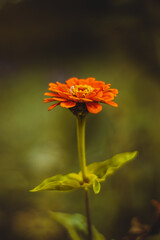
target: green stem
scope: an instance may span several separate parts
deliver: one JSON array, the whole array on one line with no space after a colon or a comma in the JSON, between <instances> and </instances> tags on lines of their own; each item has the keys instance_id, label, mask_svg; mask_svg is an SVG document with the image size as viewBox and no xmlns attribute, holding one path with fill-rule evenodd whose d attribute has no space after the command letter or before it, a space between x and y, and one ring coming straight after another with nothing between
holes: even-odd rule
<instances>
[{"instance_id":1,"label":"green stem","mask_svg":"<svg viewBox=\"0 0 160 240\"><path fill-rule=\"evenodd\" d=\"M79 116L77 118L77 133L78 149L79 157L80 167L82 174L83 183L88 182L88 180L86 172L86 164L85 147L85 117ZM88 240L92 240L92 229L90 213L89 200L88 188L86 186L85 191L85 202L86 214L88 230Z\"/></svg>"},{"instance_id":2,"label":"green stem","mask_svg":"<svg viewBox=\"0 0 160 240\"><path fill-rule=\"evenodd\" d=\"M89 199L89 192L87 188L85 190L85 199L86 213L87 220L88 232L88 239L91 240L92 240L92 229L91 218L90 214Z\"/></svg>"},{"instance_id":3,"label":"green stem","mask_svg":"<svg viewBox=\"0 0 160 240\"><path fill-rule=\"evenodd\" d=\"M87 180L86 171L86 165L85 148L85 117L82 117L78 116L77 119L77 134L78 150L79 156L80 168L82 172L83 183L84 182L88 181Z\"/></svg>"}]
</instances>

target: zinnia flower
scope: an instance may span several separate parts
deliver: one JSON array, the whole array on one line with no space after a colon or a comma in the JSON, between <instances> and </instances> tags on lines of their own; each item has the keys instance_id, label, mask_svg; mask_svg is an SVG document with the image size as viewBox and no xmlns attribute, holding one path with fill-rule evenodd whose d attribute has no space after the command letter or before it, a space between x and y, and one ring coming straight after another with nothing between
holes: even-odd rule
<instances>
[{"instance_id":1,"label":"zinnia flower","mask_svg":"<svg viewBox=\"0 0 160 240\"><path fill-rule=\"evenodd\" d=\"M119 106L116 104L118 103L113 102L114 98L117 95L118 91L117 89L110 89L110 84L105 84L105 82L101 81L96 81L95 78L80 79L76 78L71 78L67 80L65 84L59 83L60 82L53 83L49 83L49 87L48 90L52 92L47 92L43 95L50 96L50 98L45 98L44 101L45 103L52 102L57 102L49 107L48 110L50 110L60 104L61 107L68 108L72 111L74 108L74 110L78 108L82 110L82 108L85 108L87 112L94 113L94 114L99 113L102 109L102 107L100 103L105 103L115 107Z\"/></svg>"}]
</instances>

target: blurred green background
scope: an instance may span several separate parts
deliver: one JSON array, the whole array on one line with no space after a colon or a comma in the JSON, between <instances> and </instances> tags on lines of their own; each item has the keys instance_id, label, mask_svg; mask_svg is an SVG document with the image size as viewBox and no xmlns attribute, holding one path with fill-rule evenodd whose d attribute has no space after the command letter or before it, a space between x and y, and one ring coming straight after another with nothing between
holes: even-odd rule
<instances>
[{"instance_id":1,"label":"blurred green background","mask_svg":"<svg viewBox=\"0 0 160 240\"><path fill-rule=\"evenodd\" d=\"M31 0L11 1L1 0L0 7L0 74L1 88L0 147L0 239L32 240L69 239L64 229L50 218L49 210L71 213L84 213L83 191L64 193L47 192L33 193L28 192L44 179L60 173L65 174L69 172L79 170L76 141L76 123L75 118L68 110L57 107L53 111L47 112L49 105L43 103L43 93L47 91L49 82L64 81L71 77L85 78L92 77L112 84L112 88L116 88L120 91L116 101L119 105L118 109L104 104L103 109L98 115L90 114L87 120L86 136L87 162L102 161L120 152L139 150L139 155L135 160L125 166L108 179L102 186L100 194L95 196L91 191L92 221L99 231L105 235L107 239L120 239L125 236L130 226L130 222L133 217L137 217L142 223L152 224L154 213L154 209L151 203L152 199L160 200L160 176L159 172L160 166L160 114L159 110L160 102L159 98L160 92L160 4L158 0L119 0L93 1Z\"/></svg>"}]
</instances>

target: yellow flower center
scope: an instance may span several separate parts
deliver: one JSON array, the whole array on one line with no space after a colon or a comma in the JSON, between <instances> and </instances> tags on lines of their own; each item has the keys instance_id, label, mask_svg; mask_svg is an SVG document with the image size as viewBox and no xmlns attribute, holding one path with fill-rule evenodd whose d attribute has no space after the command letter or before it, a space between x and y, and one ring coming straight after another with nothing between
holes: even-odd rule
<instances>
[{"instance_id":1,"label":"yellow flower center","mask_svg":"<svg viewBox=\"0 0 160 240\"><path fill-rule=\"evenodd\" d=\"M83 93L83 95L81 96L85 97L85 95L93 91L93 88L91 86L87 85L74 85L76 86L71 86L70 91L72 95L77 96L77 93Z\"/></svg>"}]
</instances>

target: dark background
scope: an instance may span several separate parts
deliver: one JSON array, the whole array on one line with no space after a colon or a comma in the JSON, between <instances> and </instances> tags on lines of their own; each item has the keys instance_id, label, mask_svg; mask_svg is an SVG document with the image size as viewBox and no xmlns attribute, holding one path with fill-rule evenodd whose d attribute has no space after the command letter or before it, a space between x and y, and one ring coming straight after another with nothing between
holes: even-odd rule
<instances>
[{"instance_id":1,"label":"dark background","mask_svg":"<svg viewBox=\"0 0 160 240\"><path fill-rule=\"evenodd\" d=\"M50 112L46 111L49 105L43 103L43 93L47 91L49 82L64 81L71 77L85 78L92 77L110 84L114 87L120 91L116 101L119 105L118 109L103 104L103 110L98 115L90 114L87 120L86 138L87 162L102 161L120 152L139 150L139 155L135 160L125 166L103 184L99 195L91 194L92 222L107 239L123 239L130 227L130 222L133 217L137 217L142 223L151 224L154 217L154 209L151 203L152 199L160 200L159 176L160 160L160 126L159 98L160 56L160 5L158 0L141 0L108 0L103 3L99 1L68 1L36 0L8 1L2 0L0 4L0 72L1 94L0 107L1 111L0 124L0 151L1 155L0 164L0 217L1 239L22 239L26 240L39 239L67 239L66 232L47 215L49 210L72 213L84 213L83 198L83 193L79 191L68 193L55 193L51 192L33 193L28 192L44 179L59 173L63 174L79 170L76 145L76 128L75 119L69 111L58 107Z\"/></svg>"}]
</instances>

